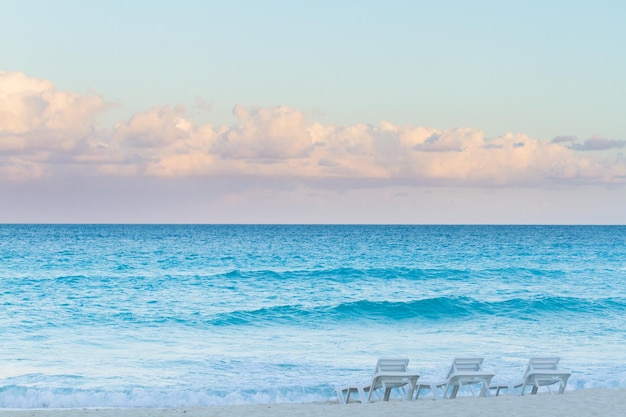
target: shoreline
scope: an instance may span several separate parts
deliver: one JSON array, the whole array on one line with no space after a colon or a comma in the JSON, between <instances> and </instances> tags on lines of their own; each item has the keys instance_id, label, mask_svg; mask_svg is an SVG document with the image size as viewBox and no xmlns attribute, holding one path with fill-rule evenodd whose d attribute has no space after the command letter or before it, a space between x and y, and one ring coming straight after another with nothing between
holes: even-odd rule
<instances>
[{"instance_id":1,"label":"shoreline","mask_svg":"<svg viewBox=\"0 0 626 417\"><path fill-rule=\"evenodd\" d=\"M415 401L404 401L398 400L366 404L354 403L343 405L336 402L253 404L183 408L111 408L49 409L0 409L0 417L183 417L231 417L266 416L289 417L293 416L312 417L346 417L357 415L364 417L378 417L403 414L438 417L451 416L464 416L499 417L504 415L512 417L540 417L583 416L600 415L604 417L623 416L626 402L626 389L587 389L568 391L561 395L553 395L545 394L521 396L502 395L498 397L482 398L463 397L452 400L441 400L423 399Z\"/></svg>"}]
</instances>

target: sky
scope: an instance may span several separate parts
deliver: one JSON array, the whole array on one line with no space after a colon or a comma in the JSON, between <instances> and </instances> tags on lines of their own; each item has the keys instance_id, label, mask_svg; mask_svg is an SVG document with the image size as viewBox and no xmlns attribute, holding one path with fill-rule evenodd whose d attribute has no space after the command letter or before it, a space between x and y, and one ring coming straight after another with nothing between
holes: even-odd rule
<instances>
[{"instance_id":1,"label":"sky","mask_svg":"<svg viewBox=\"0 0 626 417\"><path fill-rule=\"evenodd\" d=\"M0 223L317 223L450 224L626 224L626 24L626 3L622 1L443 1L278 1L274 0L84 1L0 0Z\"/></svg>"}]
</instances>

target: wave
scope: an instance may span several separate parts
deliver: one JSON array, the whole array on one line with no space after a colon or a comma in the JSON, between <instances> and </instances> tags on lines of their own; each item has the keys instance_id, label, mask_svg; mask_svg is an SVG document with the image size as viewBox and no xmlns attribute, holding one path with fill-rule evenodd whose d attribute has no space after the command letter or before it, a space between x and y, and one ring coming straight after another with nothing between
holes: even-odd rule
<instances>
[{"instance_id":1,"label":"wave","mask_svg":"<svg viewBox=\"0 0 626 417\"><path fill-rule=\"evenodd\" d=\"M251 404L318 402L328 401L334 399L331 386L321 386L305 388L301 387L294 387L259 390L244 390L238 389L230 391L225 390L189 389L160 389L138 388L114 390L110 389L89 389L36 387L16 385L0 386L0 408L17 409L105 407L110 408L135 408L139 407L156 408L199 407L205 406Z\"/></svg>"},{"instance_id":2,"label":"wave","mask_svg":"<svg viewBox=\"0 0 626 417\"><path fill-rule=\"evenodd\" d=\"M0 409L72 409L101 407L112 408L184 408L231 405L254 404L304 403L336 401L333 386L327 383L301 384L290 383L287 387L283 381L271 388L245 389L238 387L229 387L211 388L206 386L161 388L161 387L132 386L124 388L101 387L77 388L68 383L60 384L49 376L41 375L37 384L16 384L0 385ZM589 375L577 374L567 387L574 390L590 388L617 389L626 386L624 374L618 370Z\"/></svg>"},{"instance_id":3,"label":"wave","mask_svg":"<svg viewBox=\"0 0 626 417\"><path fill-rule=\"evenodd\" d=\"M479 279L484 278L502 280L523 280L535 278L562 278L567 274L563 271L558 269L543 269L524 267L490 268L481 269L461 268L420 268L400 266L398 267L377 267L359 268L349 267L327 268L313 268L283 267L279 269L258 269L252 270L234 269L218 272L205 278L212 279L223 279L237 281L241 280L260 279L264 281L279 281L297 279L317 282L323 280L342 282L348 282L354 280L406 280L410 281L441 280L451 281Z\"/></svg>"},{"instance_id":4,"label":"wave","mask_svg":"<svg viewBox=\"0 0 626 417\"><path fill-rule=\"evenodd\" d=\"M562 297L546 297L534 299L515 298L506 300L490 301L482 301L467 297L437 297L432 298L400 302L363 300L330 306L284 305L252 310L240 310L218 315L211 323L215 325L237 325L300 322L304 320L329 321L356 320L397 321L412 319L427 320L445 320L464 319L482 316L504 316L526 320L551 315L564 315L571 317L601 314L617 314L626 313L626 299L586 299Z\"/></svg>"},{"instance_id":5,"label":"wave","mask_svg":"<svg viewBox=\"0 0 626 417\"><path fill-rule=\"evenodd\" d=\"M45 284L60 286L109 285L139 281L149 283L178 282L182 284L194 283L199 285L208 284L215 280L234 282L259 280L259 284L275 281L281 282L293 280L312 282L328 281L332 282L371 281L391 281L395 280L422 281L434 280L457 281L480 279L493 279L505 281L538 278L560 278L566 275L565 272L557 269L551 270L531 268L494 268L486 269L452 268L378 267L359 268L349 267L327 268L306 268L292 267L249 269L227 269L200 276L196 271L190 270L185 273L165 274L158 274L153 271L149 274L144 270L140 274L120 275L121 270L132 269L126 265L119 265L106 274L90 275L79 274L73 275L54 275L54 273L35 276L23 275L2 278L4 283L22 287L35 286Z\"/></svg>"},{"instance_id":6,"label":"wave","mask_svg":"<svg viewBox=\"0 0 626 417\"><path fill-rule=\"evenodd\" d=\"M287 268L280 270L265 269L253 270L234 269L216 274L213 278L237 280L242 279L284 280L296 278L300 279L315 280L326 279L343 282L347 280L358 279L360 280L368 278L377 279L389 279L398 278L411 279L438 278L444 276L448 278L461 274L467 274L466 270L455 270L419 269L396 267L398 268L366 268L362 269L349 267L327 268L317 268L307 269Z\"/></svg>"}]
</instances>

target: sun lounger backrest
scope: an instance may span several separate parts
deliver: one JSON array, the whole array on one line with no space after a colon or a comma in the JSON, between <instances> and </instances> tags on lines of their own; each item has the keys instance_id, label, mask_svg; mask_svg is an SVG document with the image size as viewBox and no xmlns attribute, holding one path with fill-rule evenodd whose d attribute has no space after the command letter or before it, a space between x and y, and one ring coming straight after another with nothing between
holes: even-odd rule
<instances>
[{"instance_id":1,"label":"sun lounger backrest","mask_svg":"<svg viewBox=\"0 0 626 417\"><path fill-rule=\"evenodd\" d=\"M527 372L538 371L551 371L558 370L558 366L560 359L559 357L545 357L541 358L531 358L528 365Z\"/></svg>"},{"instance_id":2,"label":"sun lounger backrest","mask_svg":"<svg viewBox=\"0 0 626 417\"><path fill-rule=\"evenodd\" d=\"M449 372L447 378L449 378L452 374L462 372L476 372L481 371L482 366L483 358L455 358L452 364Z\"/></svg>"},{"instance_id":3,"label":"sun lounger backrest","mask_svg":"<svg viewBox=\"0 0 626 417\"><path fill-rule=\"evenodd\" d=\"M409 359L403 358L380 358L377 363L375 372L406 372L407 370Z\"/></svg>"}]
</instances>

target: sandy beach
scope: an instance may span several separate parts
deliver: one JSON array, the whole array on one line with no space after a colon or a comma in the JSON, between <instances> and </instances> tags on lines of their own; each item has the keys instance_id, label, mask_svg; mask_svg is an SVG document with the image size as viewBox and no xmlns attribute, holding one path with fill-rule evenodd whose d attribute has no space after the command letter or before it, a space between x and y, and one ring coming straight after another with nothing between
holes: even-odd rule
<instances>
[{"instance_id":1,"label":"sandy beach","mask_svg":"<svg viewBox=\"0 0 626 417\"><path fill-rule=\"evenodd\" d=\"M119 409L103 408L77 409L24 409L18 410L0 409L0 417L179 417L237 417L260 416L345 417L358 415L365 417L404 415L441 417L445 416L520 417L603 416L623 416L626 403L626 390L587 389L567 392L563 395L505 396L490 398L461 398L437 401L432 400L379 402L363 405L356 403L341 405L334 403L266 404L164 409L146 408Z\"/></svg>"}]
</instances>

